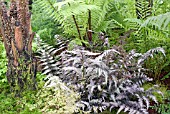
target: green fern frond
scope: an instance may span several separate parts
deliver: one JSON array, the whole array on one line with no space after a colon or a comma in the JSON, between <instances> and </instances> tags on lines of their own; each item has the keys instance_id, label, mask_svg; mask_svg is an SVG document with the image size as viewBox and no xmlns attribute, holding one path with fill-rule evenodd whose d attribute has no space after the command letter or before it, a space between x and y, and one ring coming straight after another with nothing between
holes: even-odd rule
<instances>
[{"instance_id":1,"label":"green fern frond","mask_svg":"<svg viewBox=\"0 0 170 114\"><path fill-rule=\"evenodd\" d=\"M170 12L166 12L168 13L157 15L159 16L154 16L150 17L144 21L139 19L133 18L128 18L123 21L126 21L130 23L130 24L134 24L135 26L138 25L138 27L139 25L138 30L141 30L143 28L149 28L153 29L157 28L158 30L167 31L169 30L170 26Z\"/></svg>"},{"instance_id":2,"label":"green fern frond","mask_svg":"<svg viewBox=\"0 0 170 114\"><path fill-rule=\"evenodd\" d=\"M139 29L143 22L142 20L135 18L127 18L123 20L126 22L127 22L129 28L132 29Z\"/></svg>"},{"instance_id":3,"label":"green fern frond","mask_svg":"<svg viewBox=\"0 0 170 114\"><path fill-rule=\"evenodd\" d=\"M165 31L169 29L170 25L170 12L166 12L168 13L157 15L159 16L154 16L150 17L142 23L140 29L144 27L146 27L150 25L153 27L154 26L155 26L160 30L165 30Z\"/></svg>"},{"instance_id":4,"label":"green fern frond","mask_svg":"<svg viewBox=\"0 0 170 114\"><path fill-rule=\"evenodd\" d=\"M73 0L64 0L66 1L57 2L54 4L54 8L55 7L59 10L61 10L64 6L68 5L67 6L71 4L76 4L80 3L80 0L77 1Z\"/></svg>"},{"instance_id":5,"label":"green fern frond","mask_svg":"<svg viewBox=\"0 0 170 114\"><path fill-rule=\"evenodd\" d=\"M135 3L136 9L136 14L138 19L145 19L152 14L152 5L146 0L136 0L136 5Z\"/></svg>"},{"instance_id":6,"label":"green fern frond","mask_svg":"<svg viewBox=\"0 0 170 114\"><path fill-rule=\"evenodd\" d=\"M56 19L57 15L57 13L53 13L57 11L57 10L54 6L53 4L56 3L56 0L36 0L35 3L36 4L42 7L41 8L40 10L41 10L47 14L47 15L53 19Z\"/></svg>"}]
</instances>

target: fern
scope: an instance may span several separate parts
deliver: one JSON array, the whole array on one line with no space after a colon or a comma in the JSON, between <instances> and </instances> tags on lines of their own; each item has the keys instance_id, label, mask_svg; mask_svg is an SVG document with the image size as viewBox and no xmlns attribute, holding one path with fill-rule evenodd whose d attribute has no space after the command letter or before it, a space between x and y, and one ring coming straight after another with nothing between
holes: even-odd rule
<instances>
[{"instance_id":1,"label":"fern","mask_svg":"<svg viewBox=\"0 0 170 114\"><path fill-rule=\"evenodd\" d=\"M56 12L58 10L52 5L57 1L55 0L36 0L35 3L35 4L39 4L37 5L41 6L41 10L43 11L49 16L54 19L57 17L57 14L52 12Z\"/></svg>"},{"instance_id":2,"label":"fern","mask_svg":"<svg viewBox=\"0 0 170 114\"><path fill-rule=\"evenodd\" d=\"M170 12L166 12L168 13L157 15L159 16L154 16L150 17L142 23L139 29L144 28L142 27L147 27L151 25L152 29L154 27L158 28L158 30L161 30L168 31L170 27L169 24L170 26Z\"/></svg>"},{"instance_id":3,"label":"fern","mask_svg":"<svg viewBox=\"0 0 170 114\"><path fill-rule=\"evenodd\" d=\"M155 98L151 93L155 90L151 88L145 91L141 86L145 82L153 80L149 78L145 75L146 68L145 70L142 66L143 63L140 61L149 57L148 54L151 56L155 51L159 51L164 54L163 48L156 48L147 52L146 54L137 53L133 50L128 54L120 48L115 49L107 50L101 54L97 53L92 53L87 51L79 50L68 51L63 53L66 60L64 63L64 73L62 77L65 77L64 80L67 83L74 85L74 88L81 93L81 99L82 99L79 103L84 105L82 108L87 111L87 110L96 111L100 111L105 110L106 107L111 109L119 106L118 114L121 111L127 111L130 113L146 113L149 106L149 100L150 98L156 102L157 102ZM66 57L71 57L70 60Z\"/></svg>"},{"instance_id":4,"label":"fern","mask_svg":"<svg viewBox=\"0 0 170 114\"><path fill-rule=\"evenodd\" d=\"M136 0L136 5L135 3L136 7L136 12L138 20L139 19L145 19L152 14L152 7L153 3L150 2L153 0L148 1L144 0Z\"/></svg>"},{"instance_id":5,"label":"fern","mask_svg":"<svg viewBox=\"0 0 170 114\"><path fill-rule=\"evenodd\" d=\"M168 31L170 26L169 27L170 19L170 12L166 12L168 13L157 15L159 16L152 16L143 21L139 19L129 18L128 18L123 21L129 21L127 22L133 23L138 25L138 30L141 30L143 28L148 28L155 29L157 28L158 30L167 31Z\"/></svg>"},{"instance_id":6,"label":"fern","mask_svg":"<svg viewBox=\"0 0 170 114\"><path fill-rule=\"evenodd\" d=\"M42 7L42 11L46 10L51 12L47 13L50 16L55 20L59 21L59 22L64 30L64 33L70 36L73 36L82 40L83 37L87 37L86 35L89 29L91 29L96 32L107 31L107 28L122 27L124 26L117 20L114 20L116 19L110 17L112 8L114 3L114 0L96 0L92 1L80 0L68 0L55 3L51 4L50 0L46 1L47 0L37 0L37 2L36 3L41 5ZM90 26L88 20L89 16L89 10L91 13L91 24ZM94 36L93 39L96 39L97 35L92 35ZM51 6L49 7L48 5L50 4ZM91 28L88 27L91 26Z\"/></svg>"},{"instance_id":7,"label":"fern","mask_svg":"<svg viewBox=\"0 0 170 114\"><path fill-rule=\"evenodd\" d=\"M37 51L37 58L39 62L38 66L40 71L43 71L41 72L49 77L54 76L59 76L60 72L61 74L61 69L60 71L61 64L59 60L60 60L60 56L57 55L60 55L60 53L63 53L61 52L67 49L68 40L67 42L67 40L63 41L59 38L61 36L57 35L55 36L56 40L56 44L55 48L52 46L48 45L48 44L43 42L40 38L38 34L37 34L36 38L38 46L39 47ZM57 48L59 49L56 49Z\"/></svg>"},{"instance_id":8,"label":"fern","mask_svg":"<svg viewBox=\"0 0 170 114\"><path fill-rule=\"evenodd\" d=\"M40 58L46 60L44 63L48 63L55 68L50 67L46 67L45 71L49 71L49 75L51 73L52 78L48 76L52 82L54 76L57 76L70 87L79 93L81 97L80 101L77 102L77 106L83 110L98 113L109 108L111 110L114 108L118 108L118 113L122 111L130 113L148 113L147 111L149 104L150 98L157 103L156 99L152 93L156 91L156 92L160 93L159 91L155 90L156 86L145 91L142 87L143 84L148 81L152 81L152 79L148 78L145 73L148 69L143 68L143 62L149 57L153 57L154 52L160 52L166 54L162 48L157 48L150 50L144 54L140 53L137 53L133 50L128 53L120 47L114 47L113 49L107 50L101 53L95 53L80 49L75 49L71 51L64 51L60 54L60 58L56 61L53 57L53 61L60 62L59 66L58 66L48 58ZM59 69L55 71L61 72L57 74L50 69ZM49 49L52 47L48 46L44 49ZM51 52L46 51L49 56Z\"/></svg>"}]
</instances>

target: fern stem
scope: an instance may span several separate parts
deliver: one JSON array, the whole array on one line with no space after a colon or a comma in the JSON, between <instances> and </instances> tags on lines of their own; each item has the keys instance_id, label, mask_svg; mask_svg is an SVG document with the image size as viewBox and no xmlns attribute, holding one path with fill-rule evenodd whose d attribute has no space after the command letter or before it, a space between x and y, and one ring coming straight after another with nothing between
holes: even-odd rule
<instances>
[{"instance_id":1,"label":"fern stem","mask_svg":"<svg viewBox=\"0 0 170 114\"><path fill-rule=\"evenodd\" d=\"M79 37L80 40L82 40L80 30L77 23L75 16L76 15L72 15L74 22L76 26Z\"/></svg>"},{"instance_id":2,"label":"fern stem","mask_svg":"<svg viewBox=\"0 0 170 114\"><path fill-rule=\"evenodd\" d=\"M57 10L53 5L53 2L52 4L50 0L48 0L48 1L50 5L53 9L54 11L58 11Z\"/></svg>"},{"instance_id":3,"label":"fern stem","mask_svg":"<svg viewBox=\"0 0 170 114\"><path fill-rule=\"evenodd\" d=\"M78 26L78 24L76 20L75 15L72 15L74 22L76 26L79 37L80 40L82 40L80 30ZM81 42L83 47L86 47L85 43Z\"/></svg>"},{"instance_id":4,"label":"fern stem","mask_svg":"<svg viewBox=\"0 0 170 114\"><path fill-rule=\"evenodd\" d=\"M89 9L88 16L88 26L89 24L88 29L91 30L92 30L91 17L91 11ZM88 39L91 44L92 40L92 32L90 31L88 31L87 35L88 33Z\"/></svg>"}]
</instances>

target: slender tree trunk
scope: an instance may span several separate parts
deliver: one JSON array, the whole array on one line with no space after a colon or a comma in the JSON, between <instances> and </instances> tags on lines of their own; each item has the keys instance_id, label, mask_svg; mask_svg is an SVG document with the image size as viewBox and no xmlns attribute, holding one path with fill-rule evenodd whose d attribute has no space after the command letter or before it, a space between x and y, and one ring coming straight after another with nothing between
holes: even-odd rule
<instances>
[{"instance_id":1,"label":"slender tree trunk","mask_svg":"<svg viewBox=\"0 0 170 114\"><path fill-rule=\"evenodd\" d=\"M36 61L32 55L32 42L34 35L35 34L31 32L31 26L30 21L31 13L29 12L28 3L29 0L11 0L10 8L8 10L6 7L4 3L2 1L0 4L0 10L1 26L1 30L6 51L6 53L8 60L8 67L6 75L7 77L8 83L10 84L10 88L12 92L16 95L20 95L21 92L27 89L32 89L32 90L36 89L36 68L37 70Z\"/></svg>"}]
</instances>

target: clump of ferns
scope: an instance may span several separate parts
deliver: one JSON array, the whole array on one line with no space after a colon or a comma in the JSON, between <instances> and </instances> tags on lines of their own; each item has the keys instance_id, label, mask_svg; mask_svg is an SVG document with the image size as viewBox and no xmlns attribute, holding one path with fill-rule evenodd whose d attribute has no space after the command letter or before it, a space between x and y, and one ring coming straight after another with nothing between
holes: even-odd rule
<instances>
[{"instance_id":1,"label":"clump of ferns","mask_svg":"<svg viewBox=\"0 0 170 114\"><path fill-rule=\"evenodd\" d=\"M150 98L157 103L156 97L152 94L155 92L162 93L157 90L157 86L152 87L145 91L142 86L145 82L152 81L152 79L147 77L145 73L148 69L143 68L144 61L149 57L153 57L154 53L160 52L165 55L164 49L158 47L150 50L143 54L141 53L136 53L134 49L128 53L124 51L121 47L115 47L111 49L106 50L102 53L95 53L83 50L77 49L70 51L66 51L61 54L62 58L63 70L61 77L63 81L72 86L75 90L79 92L81 97L80 101L76 104L83 110L97 113L102 111L108 109L112 110L114 108L118 108L117 114L122 111L127 112L131 114L135 113L136 114L142 114L140 113L148 114L147 110L149 107Z\"/></svg>"}]
</instances>

